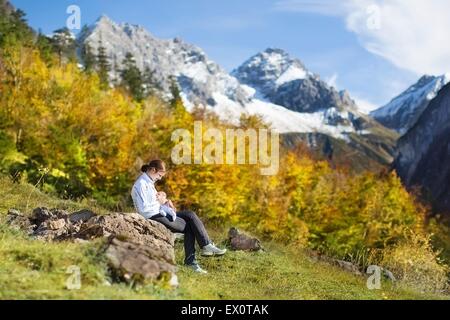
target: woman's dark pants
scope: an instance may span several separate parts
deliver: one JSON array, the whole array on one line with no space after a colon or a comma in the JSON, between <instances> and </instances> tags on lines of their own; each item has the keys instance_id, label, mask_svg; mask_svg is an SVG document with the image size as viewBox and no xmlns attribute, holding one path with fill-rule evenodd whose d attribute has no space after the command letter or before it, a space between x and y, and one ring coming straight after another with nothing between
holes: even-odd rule
<instances>
[{"instance_id":1,"label":"woman's dark pants","mask_svg":"<svg viewBox=\"0 0 450 320\"><path fill-rule=\"evenodd\" d=\"M151 219L161 223L174 233L184 233L185 264L191 264L195 262L195 239L201 248L202 248L210 243L209 237L205 228L202 222L194 212L190 211L183 211L181 212L177 212L177 219L173 222L167 218L160 215L159 214L151 218Z\"/></svg>"}]
</instances>

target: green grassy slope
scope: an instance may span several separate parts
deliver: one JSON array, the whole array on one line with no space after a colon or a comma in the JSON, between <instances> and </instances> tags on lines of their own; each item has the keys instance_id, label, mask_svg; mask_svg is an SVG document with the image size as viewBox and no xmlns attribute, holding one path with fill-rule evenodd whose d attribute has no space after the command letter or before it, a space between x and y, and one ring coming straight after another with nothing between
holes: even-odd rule
<instances>
[{"instance_id":1,"label":"green grassy slope","mask_svg":"<svg viewBox=\"0 0 450 320\"><path fill-rule=\"evenodd\" d=\"M111 284L104 258L98 254L101 241L88 244L68 243L46 243L29 239L21 232L12 230L5 225L4 220L8 208L16 208L27 213L37 206L56 207L72 210L88 207L100 213L107 212L86 201L82 203L63 201L40 192L29 185L11 183L8 179L0 178L0 299L431 299L435 298L444 299L448 297L416 293L407 289L394 286L387 282L383 282L381 290L367 290L365 278L356 276L324 263L314 261L301 248L287 247L277 243L264 243L267 251L258 253L230 252L222 258L199 259L203 266L209 271L209 275L198 275L181 265L178 272L180 287L176 289L163 288L156 285L151 285L135 288L122 284ZM79 266L81 273L81 290L67 290L66 284L71 275L66 273L67 269L73 265ZM224 243L226 231L221 229L212 231L212 236L217 243ZM177 260L181 264L183 254L182 243L176 243Z\"/></svg>"}]
</instances>

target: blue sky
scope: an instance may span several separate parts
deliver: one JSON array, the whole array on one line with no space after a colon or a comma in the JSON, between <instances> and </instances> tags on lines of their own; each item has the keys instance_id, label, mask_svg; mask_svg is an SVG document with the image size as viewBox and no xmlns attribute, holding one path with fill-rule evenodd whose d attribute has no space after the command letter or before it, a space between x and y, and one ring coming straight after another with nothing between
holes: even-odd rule
<instances>
[{"instance_id":1,"label":"blue sky","mask_svg":"<svg viewBox=\"0 0 450 320\"><path fill-rule=\"evenodd\" d=\"M269 47L281 48L303 61L309 70L320 75L323 79L332 83L340 90L347 89L356 100L378 106L383 105L418 79L420 75L417 71L399 67L382 55L369 52L358 34L349 30L344 16L335 12L338 8L328 4L327 11L302 7L302 0L279 1L275 0L232 0L222 1L200 0L117 0L113 1L109 0L11 0L13 4L27 13L28 20L32 27L45 33L50 33L54 30L64 26L68 17L66 10L68 6L74 4L80 6L82 24L92 24L101 14L105 14L117 22L126 22L143 25L154 35L161 38L172 38L177 36L202 48L209 57L230 71L256 53ZM317 0L323 4L327 0Z\"/></svg>"}]
</instances>

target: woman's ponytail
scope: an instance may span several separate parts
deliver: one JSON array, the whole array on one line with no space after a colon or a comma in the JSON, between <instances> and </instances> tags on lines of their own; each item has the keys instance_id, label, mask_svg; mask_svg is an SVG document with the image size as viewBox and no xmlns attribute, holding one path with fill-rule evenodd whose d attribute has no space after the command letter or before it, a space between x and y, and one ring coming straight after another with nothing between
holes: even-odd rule
<instances>
[{"instance_id":1,"label":"woman's ponytail","mask_svg":"<svg viewBox=\"0 0 450 320\"><path fill-rule=\"evenodd\" d=\"M144 173L153 168L156 170L154 171L165 171L165 163L161 160L153 160L146 164L141 167L141 172L143 172Z\"/></svg>"}]
</instances>

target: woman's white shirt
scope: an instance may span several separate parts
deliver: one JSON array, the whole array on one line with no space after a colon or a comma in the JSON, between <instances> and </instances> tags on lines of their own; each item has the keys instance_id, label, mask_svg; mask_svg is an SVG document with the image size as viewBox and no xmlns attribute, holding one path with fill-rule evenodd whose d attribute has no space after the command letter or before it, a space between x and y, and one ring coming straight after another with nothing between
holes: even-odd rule
<instances>
[{"instance_id":1,"label":"woman's white shirt","mask_svg":"<svg viewBox=\"0 0 450 320\"><path fill-rule=\"evenodd\" d=\"M157 192L154 181L144 172L136 181L132 189L131 194L135 208L139 214L143 216L148 219L160 213L160 204L158 201L156 196Z\"/></svg>"}]
</instances>

